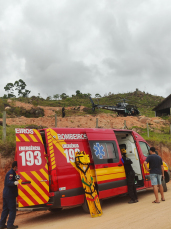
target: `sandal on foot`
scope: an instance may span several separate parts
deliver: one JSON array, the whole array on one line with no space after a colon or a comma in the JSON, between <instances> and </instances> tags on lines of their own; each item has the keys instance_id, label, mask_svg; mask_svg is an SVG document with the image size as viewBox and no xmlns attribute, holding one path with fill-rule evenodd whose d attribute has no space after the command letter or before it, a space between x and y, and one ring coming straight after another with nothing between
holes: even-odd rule
<instances>
[{"instance_id":1,"label":"sandal on foot","mask_svg":"<svg viewBox=\"0 0 171 229\"><path fill-rule=\"evenodd\" d=\"M161 201L165 201L165 199L161 199Z\"/></svg>"},{"instance_id":2,"label":"sandal on foot","mask_svg":"<svg viewBox=\"0 0 171 229\"><path fill-rule=\"evenodd\" d=\"M161 203L159 202L153 201L152 203Z\"/></svg>"}]
</instances>

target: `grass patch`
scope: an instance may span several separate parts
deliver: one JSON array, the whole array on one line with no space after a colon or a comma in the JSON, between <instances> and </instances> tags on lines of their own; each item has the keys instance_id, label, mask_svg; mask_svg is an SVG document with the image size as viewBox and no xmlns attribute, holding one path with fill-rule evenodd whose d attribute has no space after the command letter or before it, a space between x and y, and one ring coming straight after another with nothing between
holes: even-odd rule
<instances>
[{"instance_id":1,"label":"grass patch","mask_svg":"<svg viewBox=\"0 0 171 229\"><path fill-rule=\"evenodd\" d=\"M154 131L151 131L150 129L149 134L149 138L147 135L147 130L146 128L142 128L135 126L133 127L132 128L136 131L147 141L151 141L156 143L157 144L161 143L171 148L171 136L169 132L169 127L165 127L164 129L163 127L160 129L155 131L159 131L162 133L158 133Z\"/></svg>"},{"instance_id":2,"label":"grass patch","mask_svg":"<svg viewBox=\"0 0 171 229\"><path fill-rule=\"evenodd\" d=\"M128 104L137 106L138 110L139 110L141 115L143 115L147 117L154 117L155 115L154 111L151 110L160 103L164 98L160 96L156 96L144 92L137 91L133 92L115 94L109 93L109 94L97 99L93 98L94 104L115 106L118 102L123 102L124 98ZM13 104L15 104L15 101L19 101L31 104L35 106L35 107L39 105L40 106L61 107L74 107L79 108L77 107L84 106L86 109L81 113L89 114L112 113L110 114L115 113L116 115L116 112L114 112L102 109L96 109L94 113L92 110L92 105L90 101L88 96L82 96L74 96L66 98L59 100L44 99L38 96L33 96L30 98L12 98ZM7 104L7 100L2 100L1 98L0 105L0 110L4 105L6 102ZM69 116L76 113L66 111L66 116ZM80 110L77 110L78 115L83 115L78 111ZM168 117L164 117L165 120Z\"/></svg>"}]
</instances>

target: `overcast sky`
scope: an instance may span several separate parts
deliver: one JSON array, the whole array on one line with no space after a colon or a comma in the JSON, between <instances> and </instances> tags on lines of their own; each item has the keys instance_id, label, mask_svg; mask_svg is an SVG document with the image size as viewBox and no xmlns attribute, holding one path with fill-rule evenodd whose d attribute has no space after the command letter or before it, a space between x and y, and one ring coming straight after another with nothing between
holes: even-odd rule
<instances>
[{"instance_id":1,"label":"overcast sky","mask_svg":"<svg viewBox=\"0 0 171 229\"><path fill-rule=\"evenodd\" d=\"M4 86L8 83L14 83L16 80L23 79L27 85L27 89L31 90L31 95L40 95L45 98L48 96L65 93L70 96L79 90L83 93L90 93L94 95L98 92L101 96L110 92L115 94L119 93L135 91L136 88L149 93L166 97L171 93L171 0L165 0L61 0L0 0L0 97L5 94Z\"/></svg>"}]
</instances>

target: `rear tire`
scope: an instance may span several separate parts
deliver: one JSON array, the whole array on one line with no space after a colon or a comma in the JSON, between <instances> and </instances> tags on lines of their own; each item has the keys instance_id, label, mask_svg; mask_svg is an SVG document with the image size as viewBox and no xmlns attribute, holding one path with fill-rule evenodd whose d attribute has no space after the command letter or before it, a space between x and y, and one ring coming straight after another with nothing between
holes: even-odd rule
<instances>
[{"instance_id":1,"label":"rear tire","mask_svg":"<svg viewBox=\"0 0 171 229\"><path fill-rule=\"evenodd\" d=\"M82 207L85 213L90 214L89 208L87 203L86 199L84 199L84 203L83 203ZM101 199L100 202L101 208L103 203Z\"/></svg>"},{"instance_id":2,"label":"rear tire","mask_svg":"<svg viewBox=\"0 0 171 229\"><path fill-rule=\"evenodd\" d=\"M88 205L86 199L84 199L84 203L83 203L82 207L85 213L89 214L90 213Z\"/></svg>"},{"instance_id":3,"label":"rear tire","mask_svg":"<svg viewBox=\"0 0 171 229\"><path fill-rule=\"evenodd\" d=\"M166 192L167 192L167 186L164 178L162 181L163 191Z\"/></svg>"}]
</instances>

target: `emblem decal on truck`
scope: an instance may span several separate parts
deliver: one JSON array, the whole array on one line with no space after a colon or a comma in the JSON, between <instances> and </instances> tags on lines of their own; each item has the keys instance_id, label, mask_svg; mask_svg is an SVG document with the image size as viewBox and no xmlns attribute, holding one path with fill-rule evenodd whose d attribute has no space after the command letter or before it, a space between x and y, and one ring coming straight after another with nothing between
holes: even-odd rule
<instances>
[{"instance_id":1,"label":"emblem decal on truck","mask_svg":"<svg viewBox=\"0 0 171 229\"><path fill-rule=\"evenodd\" d=\"M105 152L103 151L104 149L104 147L98 143L95 144L97 145L93 145L93 150L94 148L96 157L99 157L99 159L103 159L103 156L105 156Z\"/></svg>"}]
</instances>

